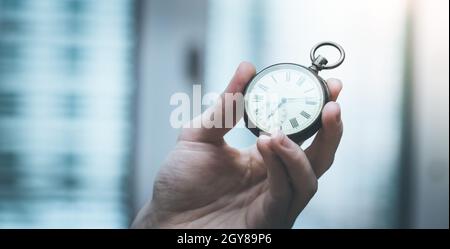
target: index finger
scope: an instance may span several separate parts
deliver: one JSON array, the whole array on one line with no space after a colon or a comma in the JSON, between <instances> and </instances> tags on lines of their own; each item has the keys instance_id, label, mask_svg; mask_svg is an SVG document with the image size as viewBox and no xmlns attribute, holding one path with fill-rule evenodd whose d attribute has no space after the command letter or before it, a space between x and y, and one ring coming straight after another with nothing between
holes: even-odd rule
<instances>
[{"instance_id":1,"label":"index finger","mask_svg":"<svg viewBox=\"0 0 450 249\"><path fill-rule=\"evenodd\" d=\"M226 99L225 94L243 93L244 89L247 84L255 74L255 67L250 63L246 62L242 62L237 69L229 84L220 97L218 102L209 108L203 113L193 119L190 123L189 128L184 128L179 136L179 140L183 140L203 142L209 142L213 143L218 142L223 142L223 137L228 131L232 129L235 125L242 117L241 113L237 111L238 105L238 101ZM226 117L231 115L229 112L232 112L232 120L231 125L227 123ZM217 116L222 120L213 120ZM215 126L219 123L219 127Z\"/></svg>"}]
</instances>

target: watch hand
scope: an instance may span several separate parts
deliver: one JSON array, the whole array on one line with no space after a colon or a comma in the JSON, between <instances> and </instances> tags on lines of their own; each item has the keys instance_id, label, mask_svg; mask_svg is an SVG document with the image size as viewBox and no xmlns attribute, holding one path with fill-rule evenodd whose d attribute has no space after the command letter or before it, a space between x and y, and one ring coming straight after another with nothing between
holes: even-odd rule
<instances>
[{"instance_id":1,"label":"watch hand","mask_svg":"<svg viewBox=\"0 0 450 249\"><path fill-rule=\"evenodd\" d=\"M289 98L286 98L286 102L295 102L302 101L310 99L316 99L313 97L293 97Z\"/></svg>"},{"instance_id":2,"label":"watch hand","mask_svg":"<svg viewBox=\"0 0 450 249\"><path fill-rule=\"evenodd\" d=\"M275 109L276 110L274 110L268 115L267 119L268 119L274 115L279 109L283 104L287 102L287 99L286 98L282 98L281 102L279 103Z\"/></svg>"},{"instance_id":3,"label":"watch hand","mask_svg":"<svg viewBox=\"0 0 450 249\"><path fill-rule=\"evenodd\" d=\"M295 97L293 98L286 98L287 103L288 102L292 102L299 101L304 99L306 98Z\"/></svg>"}]
</instances>

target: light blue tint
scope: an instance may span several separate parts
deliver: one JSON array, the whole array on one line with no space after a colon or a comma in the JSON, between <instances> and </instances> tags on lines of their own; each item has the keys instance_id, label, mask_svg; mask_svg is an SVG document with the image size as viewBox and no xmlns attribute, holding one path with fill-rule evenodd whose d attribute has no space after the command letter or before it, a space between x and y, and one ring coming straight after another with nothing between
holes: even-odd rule
<instances>
[{"instance_id":1,"label":"light blue tint","mask_svg":"<svg viewBox=\"0 0 450 249\"><path fill-rule=\"evenodd\" d=\"M129 157L132 139L131 134L131 106L134 88L131 75L133 64L133 1L119 0L90 1L84 0L16 0L0 0L0 227L61 227L65 228L88 227L125 227L129 224L127 179L129 168Z\"/></svg>"},{"instance_id":2,"label":"light blue tint","mask_svg":"<svg viewBox=\"0 0 450 249\"><path fill-rule=\"evenodd\" d=\"M343 46L347 53L347 59L339 68L319 73L325 78L335 77L343 80L344 88L339 99L345 128L344 135L332 168L320 180L318 193L298 218L295 227L322 228L395 227L398 221L396 217L398 193L400 186L396 180L399 173L399 158L401 114L401 93L405 12L405 1L359 1L355 0L337 1L326 0L316 1L289 1L285 0L251 1L211 1L209 20L208 50L206 67L208 88L220 91L225 87L235 67L242 60L249 60L256 64L258 71L274 63L291 62L309 66L311 62L309 56L310 49L318 42L329 40L337 42ZM232 145L245 147L254 143L255 137L243 127L231 131L227 138ZM336 56L332 50L320 49L320 53L329 58L331 64ZM304 148L311 142L307 141Z\"/></svg>"}]
</instances>

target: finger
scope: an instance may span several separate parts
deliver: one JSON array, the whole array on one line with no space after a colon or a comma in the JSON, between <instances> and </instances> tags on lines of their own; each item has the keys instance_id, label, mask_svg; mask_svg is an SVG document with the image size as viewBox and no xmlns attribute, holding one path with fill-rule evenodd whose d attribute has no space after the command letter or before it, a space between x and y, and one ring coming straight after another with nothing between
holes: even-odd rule
<instances>
[{"instance_id":1,"label":"finger","mask_svg":"<svg viewBox=\"0 0 450 249\"><path fill-rule=\"evenodd\" d=\"M339 79L331 78L327 80L327 83L330 94L330 101L336 101L343 86L342 82Z\"/></svg>"},{"instance_id":2,"label":"finger","mask_svg":"<svg viewBox=\"0 0 450 249\"><path fill-rule=\"evenodd\" d=\"M306 154L310 161L314 171L317 177L319 177L329 169L334 160L335 154L341 139L343 131L343 125L341 119L341 111L339 105L335 102L328 102L323 109L322 114L322 126L314 139L312 143L305 151Z\"/></svg>"},{"instance_id":3,"label":"finger","mask_svg":"<svg viewBox=\"0 0 450 249\"><path fill-rule=\"evenodd\" d=\"M257 148L263 159L264 163L267 167L269 187L269 191L271 195L274 199L285 199L290 196L291 192L288 175L285 168L279 158L270 147L270 137L265 135L261 135L257 141Z\"/></svg>"},{"instance_id":4,"label":"finger","mask_svg":"<svg viewBox=\"0 0 450 249\"><path fill-rule=\"evenodd\" d=\"M295 220L298 215L317 191L317 178L305 154L298 145L281 132L276 132L272 140L271 147L281 159L286 167L289 176L294 190L294 195L291 207L288 214L291 220Z\"/></svg>"},{"instance_id":5,"label":"finger","mask_svg":"<svg viewBox=\"0 0 450 249\"><path fill-rule=\"evenodd\" d=\"M204 113L194 118L190 123L190 128L183 129L179 139L183 140L209 142L219 142L223 141L223 136L242 118L243 112L243 95L236 95L236 101L229 101L229 94L234 94L243 93L246 85L255 74L255 69L253 65L247 62L242 62L237 69L229 84L218 100L216 104L207 109ZM241 111L236 111L238 105Z\"/></svg>"},{"instance_id":6,"label":"finger","mask_svg":"<svg viewBox=\"0 0 450 249\"><path fill-rule=\"evenodd\" d=\"M271 147L270 142L271 138L265 135L261 135L257 141L257 148L267 168L267 173L268 191L265 192L261 200L263 209L265 210L266 217L264 220L269 224L271 224L270 227L283 228L292 227L293 221L289 219L288 213L291 205L292 194L292 190L287 172L285 167L278 156L274 152Z\"/></svg>"}]
</instances>

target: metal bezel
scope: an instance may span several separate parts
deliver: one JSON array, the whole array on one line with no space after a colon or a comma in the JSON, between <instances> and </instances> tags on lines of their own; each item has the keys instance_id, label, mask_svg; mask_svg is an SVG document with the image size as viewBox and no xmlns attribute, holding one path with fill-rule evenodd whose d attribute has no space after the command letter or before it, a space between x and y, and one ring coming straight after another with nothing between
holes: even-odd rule
<instances>
[{"instance_id":1,"label":"metal bezel","mask_svg":"<svg viewBox=\"0 0 450 249\"><path fill-rule=\"evenodd\" d=\"M329 100L329 91L326 82L314 71L307 67L298 64L292 63L278 63L267 67L260 71L255 75L252 78L247 84L244 93L244 99L246 95L249 85L263 72L273 67L283 65L287 65L300 67L312 73L312 74L319 82L321 86L324 95L322 109L318 116L316 118L308 127L301 131L293 134L287 135L290 139L297 143L303 142L304 141L315 134L320 128L322 124L321 120L323 107ZM247 110L244 103L244 119L246 127L258 138L261 132L265 132L260 129L254 124L251 121L248 117ZM250 128L254 126L256 128ZM251 126L248 125L251 124Z\"/></svg>"}]
</instances>

